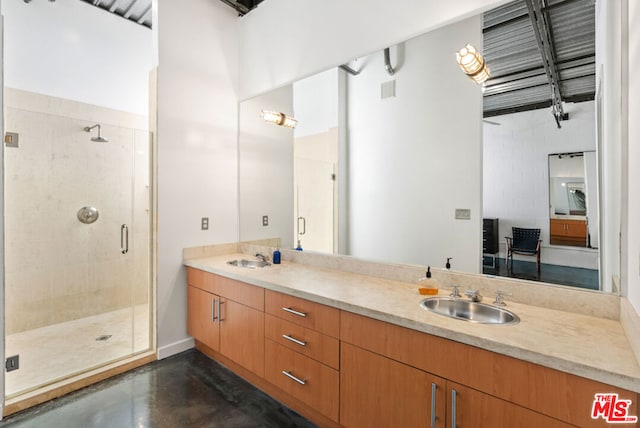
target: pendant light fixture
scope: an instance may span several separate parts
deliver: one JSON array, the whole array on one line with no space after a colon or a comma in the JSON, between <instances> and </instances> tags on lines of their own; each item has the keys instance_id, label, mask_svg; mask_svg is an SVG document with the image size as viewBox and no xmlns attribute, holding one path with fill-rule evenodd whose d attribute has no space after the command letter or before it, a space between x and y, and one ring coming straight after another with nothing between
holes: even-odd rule
<instances>
[{"instance_id":1,"label":"pendant light fixture","mask_svg":"<svg viewBox=\"0 0 640 428\"><path fill-rule=\"evenodd\" d=\"M456 54L457 61L462 70L472 79L477 83L480 84L484 83L490 76L490 71L486 64L482 55L472 45L468 44L466 46L459 50Z\"/></svg>"}]
</instances>

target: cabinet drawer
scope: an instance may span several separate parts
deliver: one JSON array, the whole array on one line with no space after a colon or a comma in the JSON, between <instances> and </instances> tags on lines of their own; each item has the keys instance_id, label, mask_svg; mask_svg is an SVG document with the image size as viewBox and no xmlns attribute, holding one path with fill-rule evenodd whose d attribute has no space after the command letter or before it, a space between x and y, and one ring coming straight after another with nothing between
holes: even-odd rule
<instances>
[{"instance_id":1,"label":"cabinet drawer","mask_svg":"<svg viewBox=\"0 0 640 428\"><path fill-rule=\"evenodd\" d=\"M265 290L265 312L307 328L338 338L340 325L340 310L303 299L268 290Z\"/></svg>"},{"instance_id":2,"label":"cabinet drawer","mask_svg":"<svg viewBox=\"0 0 640 428\"><path fill-rule=\"evenodd\" d=\"M194 287L201 289L213 294L221 294L217 284L214 283L214 275L208 272L190 267L187 267L187 284Z\"/></svg>"},{"instance_id":3,"label":"cabinet drawer","mask_svg":"<svg viewBox=\"0 0 640 428\"><path fill-rule=\"evenodd\" d=\"M214 287L219 290L218 294L222 296L258 310L264 312L264 289L260 287L255 286L228 278L216 275L212 275L212 280Z\"/></svg>"},{"instance_id":4,"label":"cabinet drawer","mask_svg":"<svg viewBox=\"0 0 640 428\"><path fill-rule=\"evenodd\" d=\"M266 313L265 318L265 337L274 341L281 345L303 354L320 362L336 369L339 369L339 340L321 333L281 319Z\"/></svg>"},{"instance_id":5,"label":"cabinet drawer","mask_svg":"<svg viewBox=\"0 0 640 428\"><path fill-rule=\"evenodd\" d=\"M268 339L265 339L265 378L274 385L335 421L338 421L339 401L339 372L314 360L280 345Z\"/></svg>"}]
</instances>

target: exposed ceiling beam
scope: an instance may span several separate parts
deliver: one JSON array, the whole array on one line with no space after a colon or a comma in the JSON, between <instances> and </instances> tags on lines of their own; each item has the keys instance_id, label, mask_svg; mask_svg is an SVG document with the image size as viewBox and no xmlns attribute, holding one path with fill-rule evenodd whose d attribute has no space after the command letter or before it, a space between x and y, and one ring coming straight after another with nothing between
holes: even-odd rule
<instances>
[{"instance_id":1,"label":"exposed ceiling beam","mask_svg":"<svg viewBox=\"0 0 640 428\"><path fill-rule=\"evenodd\" d=\"M247 14L250 10L249 8L235 0L220 0L224 3L232 7L238 11L241 15L243 15Z\"/></svg>"},{"instance_id":2,"label":"exposed ceiling beam","mask_svg":"<svg viewBox=\"0 0 640 428\"><path fill-rule=\"evenodd\" d=\"M563 102L560 85L560 78L555 59L555 51L552 38L548 15L543 4L546 0L525 0L540 53L542 57L542 61L551 89L551 102L554 117L559 129L561 126L559 121L567 119L563 110L562 101Z\"/></svg>"}]
</instances>

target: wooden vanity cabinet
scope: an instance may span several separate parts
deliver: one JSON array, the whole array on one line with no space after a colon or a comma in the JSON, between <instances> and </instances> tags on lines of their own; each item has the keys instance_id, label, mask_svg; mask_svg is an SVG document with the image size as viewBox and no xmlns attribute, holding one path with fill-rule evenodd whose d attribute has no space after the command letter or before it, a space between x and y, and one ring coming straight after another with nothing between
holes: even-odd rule
<instances>
[{"instance_id":1,"label":"wooden vanity cabinet","mask_svg":"<svg viewBox=\"0 0 640 428\"><path fill-rule=\"evenodd\" d=\"M468 345L343 311L341 315L341 347L346 350L350 344L364 350L443 379L447 393L445 418L447 427L451 427L453 405L452 390L457 390L456 411L456 428L473 427L562 427L567 426L590 427L603 427L610 426L602 419L595 420L590 417L595 393L618 393L621 399L633 400L630 415L637 415L637 394L633 392ZM385 372L381 363L379 373L374 367L369 374L353 369L361 363L367 365L368 357L354 362L349 361L349 355L344 353L341 362L341 399L353 396L352 385L367 381L366 377ZM341 418L352 412L380 412L375 408L361 408L357 410L347 410L351 405L347 400L341 403ZM380 406L388 406L385 393L376 404ZM411 400L413 391L400 400ZM393 412L394 408L390 406L384 411ZM348 426L365 426L356 424Z\"/></svg>"},{"instance_id":2,"label":"wooden vanity cabinet","mask_svg":"<svg viewBox=\"0 0 640 428\"><path fill-rule=\"evenodd\" d=\"M187 268L187 280L188 332L197 341L227 357L259 376L264 376L264 289L191 268Z\"/></svg>"}]
</instances>

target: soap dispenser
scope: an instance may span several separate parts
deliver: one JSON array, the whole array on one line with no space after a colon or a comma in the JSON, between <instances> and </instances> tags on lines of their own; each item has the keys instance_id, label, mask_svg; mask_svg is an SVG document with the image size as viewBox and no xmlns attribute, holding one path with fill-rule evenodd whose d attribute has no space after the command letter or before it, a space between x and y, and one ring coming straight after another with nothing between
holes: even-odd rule
<instances>
[{"instance_id":1,"label":"soap dispenser","mask_svg":"<svg viewBox=\"0 0 640 428\"><path fill-rule=\"evenodd\" d=\"M419 279L419 286L420 284L419 290L420 294L427 295L434 295L438 294L438 286L436 280L432 279L432 275L430 269L428 265L425 277Z\"/></svg>"},{"instance_id":2,"label":"soap dispenser","mask_svg":"<svg viewBox=\"0 0 640 428\"><path fill-rule=\"evenodd\" d=\"M281 253L278 247L273 253L273 264L280 264L281 262Z\"/></svg>"},{"instance_id":3,"label":"soap dispenser","mask_svg":"<svg viewBox=\"0 0 640 428\"><path fill-rule=\"evenodd\" d=\"M452 257L448 257L450 258L447 258L446 264L445 266L447 270L450 270L451 269L451 265L450 260L452 260Z\"/></svg>"}]
</instances>

